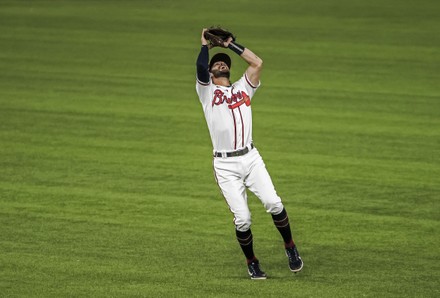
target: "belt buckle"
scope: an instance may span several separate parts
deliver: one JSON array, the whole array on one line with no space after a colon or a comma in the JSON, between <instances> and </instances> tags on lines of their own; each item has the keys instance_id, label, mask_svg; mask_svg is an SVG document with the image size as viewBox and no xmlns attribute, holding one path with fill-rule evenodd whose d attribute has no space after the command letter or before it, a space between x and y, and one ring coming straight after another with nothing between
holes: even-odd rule
<instances>
[{"instance_id":1,"label":"belt buckle","mask_svg":"<svg viewBox=\"0 0 440 298\"><path fill-rule=\"evenodd\" d=\"M223 151L219 153L221 153L221 158L227 158L227 153Z\"/></svg>"}]
</instances>

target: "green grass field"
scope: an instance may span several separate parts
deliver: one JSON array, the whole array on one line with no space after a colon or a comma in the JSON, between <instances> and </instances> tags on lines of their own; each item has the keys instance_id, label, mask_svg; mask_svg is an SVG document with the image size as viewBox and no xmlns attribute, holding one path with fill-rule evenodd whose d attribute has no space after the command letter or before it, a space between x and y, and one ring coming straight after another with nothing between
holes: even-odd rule
<instances>
[{"instance_id":1,"label":"green grass field","mask_svg":"<svg viewBox=\"0 0 440 298\"><path fill-rule=\"evenodd\" d=\"M440 5L440 1L321 0L313 1L172 1L168 0L124 1L0 1L0 297L440 297ZM291 218L294 235L306 266L301 274L292 275L288 269L281 238L257 198L250 194L255 251L270 279L252 282L247 276L244 258L236 241L232 217L216 185L212 171L212 147L202 110L195 91L195 63L200 47L201 29L217 23L235 32L239 41L265 60L261 87L253 99L254 139ZM239 79L246 66L233 52L232 79Z\"/></svg>"}]
</instances>

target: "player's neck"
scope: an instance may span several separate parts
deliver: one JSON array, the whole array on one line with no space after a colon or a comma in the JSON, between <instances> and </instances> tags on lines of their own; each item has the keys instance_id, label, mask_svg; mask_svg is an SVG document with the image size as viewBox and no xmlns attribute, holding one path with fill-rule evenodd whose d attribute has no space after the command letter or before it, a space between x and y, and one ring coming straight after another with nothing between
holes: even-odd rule
<instances>
[{"instance_id":1,"label":"player's neck","mask_svg":"<svg viewBox=\"0 0 440 298\"><path fill-rule=\"evenodd\" d=\"M214 78L213 76L213 83L216 85L225 86L227 87L231 85L230 82L228 78L224 77Z\"/></svg>"}]
</instances>

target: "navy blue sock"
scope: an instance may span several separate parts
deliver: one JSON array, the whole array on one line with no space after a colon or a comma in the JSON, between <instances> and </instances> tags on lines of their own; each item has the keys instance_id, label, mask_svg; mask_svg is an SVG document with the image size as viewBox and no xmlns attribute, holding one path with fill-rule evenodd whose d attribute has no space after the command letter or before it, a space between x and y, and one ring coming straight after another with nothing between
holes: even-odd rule
<instances>
[{"instance_id":1,"label":"navy blue sock","mask_svg":"<svg viewBox=\"0 0 440 298\"><path fill-rule=\"evenodd\" d=\"M280 233L284 241L286 249L287 248L294 247L295 245L294 240L293 242L290 226L289 219L287 213L285 209L283 209L281 213L276 215L272 215L273 220L276 227Z\"/></svg>"},{"instance_id":2,"label":"navy blue sock","mask_svg":"<svg viewBox=\"0 0 440 298\"><path fill-rule=\"evenodd\" d=\"M250 229L244 232L243 232L236 230L236 236L242 250L247 260L248 264L255 260L256 260L253 249L253 238L251 230Z\"/></svg>"}]
</instances>

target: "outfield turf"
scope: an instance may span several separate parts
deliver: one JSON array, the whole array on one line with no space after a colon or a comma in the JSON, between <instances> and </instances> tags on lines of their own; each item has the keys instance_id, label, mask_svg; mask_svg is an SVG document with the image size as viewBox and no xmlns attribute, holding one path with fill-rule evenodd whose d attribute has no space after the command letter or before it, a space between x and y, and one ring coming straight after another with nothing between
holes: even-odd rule
<instances>
[{"instance_id":1,"label":"outfield turf","mask_svg":"<svg viewBox=\"0 0 440 298\"><path fill-rule=\"evenodd\" d=\"M403 0L229 1L19 1L1 0L0 13L0 297L440 297L440 262L440 73L440 2ZM289 213L295 238L305 263L304 271L295 275L289 272L279 235L258 199L250 193L249 202L253 217L254 247L269 280L252 282L247 275L244 259L235 238L232 217L215 183L212 171L212 148L203 113L195 91L195 61L200 48L200 34L203 27L219 23L235 32L239 41L265 60L261 86L253 99L254 139ZM246 66L233 52L232 79L239 78Z\"/></svg>"}]
</instances>

